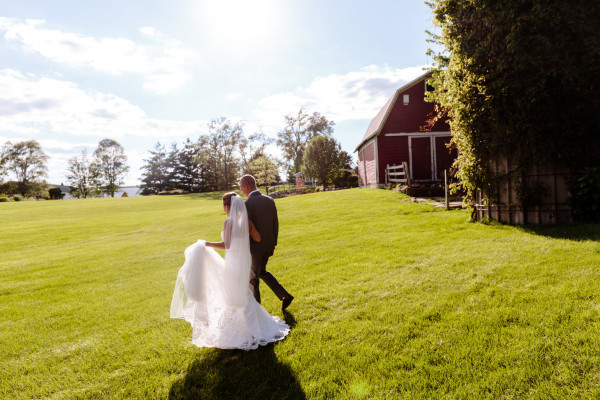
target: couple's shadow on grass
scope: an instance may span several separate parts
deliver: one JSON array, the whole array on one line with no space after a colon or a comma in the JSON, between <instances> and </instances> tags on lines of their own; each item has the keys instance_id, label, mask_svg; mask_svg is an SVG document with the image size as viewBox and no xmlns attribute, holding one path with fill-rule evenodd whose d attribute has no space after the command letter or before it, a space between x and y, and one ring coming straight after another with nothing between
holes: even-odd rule
<instances>
[{"instance_id":1,"label":"couple's shadow on grass","mask_svg":"<svg viewBox=\"0 0 600 400\"><path fill-rule=\"evenodd\" d=\"M290 367L277 359L274 350L274 344L270 344L251 351L212 349L208 350L191 363L184 377L173 383L169 392L169 399L307 399ZM295 321L290 313L284 312L285 321L293 328Z\"/></svg>"}]
</instances>

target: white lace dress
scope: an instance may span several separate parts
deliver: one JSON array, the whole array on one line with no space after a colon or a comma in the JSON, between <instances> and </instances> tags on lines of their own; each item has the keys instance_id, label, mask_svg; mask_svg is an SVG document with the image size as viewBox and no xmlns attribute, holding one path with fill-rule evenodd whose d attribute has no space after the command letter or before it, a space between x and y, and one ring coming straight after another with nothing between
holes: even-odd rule
<instances>
[{"instance_id":1,"label":"white lace dress","mask_svg":"<svg viewBox=\"0 0 600 400\"><path fill-rule=\"evenodd\" d=\"M249 288L250 260L248 232L246 220L245 240L247 245L241 239L241 246L233 239L224 259L212 248L205 246L205 242L200 240L185 249L185 261L178 273L170 311L171 318L182 318L189 322L193 328L192 343L199 347L214 347L226 349L239 349L250 350L283 339L289 332L289 326L277 316L271 316L254 298ZM228 221L232 220L233 207Z\"/></svg>"}]
</instances>

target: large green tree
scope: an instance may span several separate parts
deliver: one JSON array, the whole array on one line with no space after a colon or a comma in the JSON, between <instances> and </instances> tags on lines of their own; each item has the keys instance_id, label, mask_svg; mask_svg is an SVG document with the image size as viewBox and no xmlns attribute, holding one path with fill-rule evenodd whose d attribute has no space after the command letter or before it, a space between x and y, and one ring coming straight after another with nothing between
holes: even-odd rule
<instances>
[{"instance_id":1,"label":"large green tree","mask_svg":"<svg viewBox=\"0 0 600 400\"><path fill-rule=\"evenodd\" d=\"M315 179L322 183L325 188L337 178L339 177L343 170L346 159L346 153L341 151L340 145L333 137L326 135L317 135L308 144L303 156L303 172L306 177Z\"/></svg>"},{"instance_id":2,"label":"large green tree","mask_svg":"<svg viewBox=\"0 0 600 400\"><path fill-rule=\"evenodd\" d=\"M252 175L255 177L258 186L270 185L279 181L279 175L277 163L271 156L260 154L249 162L247 169L244 169L244 173Z\"/></svg>"},{"instance_id":3,"label":"large green tree","mask_svg":"<svg viewBox=\"0 0 600 400\"><path fill-rule=\"evenodd\" d=\"M19 193L24 196L29 196L44 188L45 184L42 179L47 175L47 164L48 157L44 152L38 142L34 140L24 141L13 144L9 142L5 145L4 156L4 161L7 169L14 173L17 183Z\"/></svg>"},{"instance_id":4,"label":"large green tree","mask_svg":"<svg viewBox=\"0 0 600 400\"><path fill-rule=\"evenodd\" d=\"M305 111L304 108L300 108L297 114L289 114L285 116L286 126L277 134L277 144L280 148L287 163L289 175L300 171L302 166L303 156L307 145L315 136L322 135L330 135L333 131L334 122L317 112L310 114Z\"/></svg>"},{"instance_id":5,"label":"large green tree","mask_svg":"<svg viewBox=\"0 0 600 400\"><path fill-rule=\"evenodd\" d=\"M104 139L99 142L98 146L94 152L94 161L98 166L103 185L102 190L113 198L115 193L123 183L123 180L129 168L127 164L127 158L125 154L124 149L119 143L112 139Z\"/></svg>"},{"instance_id":6,"label":"large green tree","mask_svg":"<svg viewBox=\"0 0 600 400\"><path fill-rule=\"evenodd\" d=\"M223 117L212 120L208 125L209 133L199 138L198 144L206 156L207 163L209 168L212 173L212 186L217 190L230 190L238 178L239 168L239 144L244 139L243 123L235 123Z\"/></svg>"},{"instance_id":7,"label":"large green tree","mask_svg":"<svg viewBox=\"0 0 600 400\"><path fill-rule=\"evenodd\" d=\"M98 165L88 158L86 150L83 150L80 156L73 157L68 161L67 180L70 187L70 193L73 197L80 198L84 198L97 196L100 192L100 171Z\"/></svg>"},{"instance_id":8,"label":"large green tree","mask_svg":"<svg viewBox=\"0 0 600 400\"><path fill-rule=\"evenodd\" d=\"M577 0L473 0L433 0L428 3L432 9L439 34L433 39L443 46L442 52L434 53L435 67L432 83L436 90L429 95L449 117L455 143L459 149L457 162L459 179L471 197L478 188L490 192L494 181L488 169L489 160L498 155L509 157L519 174L537 163L565 167L571 171L571 189L575 210L590 199L581 198L576 179L585 171L590 175L600 176L600 136L597 131L600 124L600 19L600 2ZM536 188L522 181L519 190L521 200L526 201L529 191Z\"/></svg>"}]
</instances>

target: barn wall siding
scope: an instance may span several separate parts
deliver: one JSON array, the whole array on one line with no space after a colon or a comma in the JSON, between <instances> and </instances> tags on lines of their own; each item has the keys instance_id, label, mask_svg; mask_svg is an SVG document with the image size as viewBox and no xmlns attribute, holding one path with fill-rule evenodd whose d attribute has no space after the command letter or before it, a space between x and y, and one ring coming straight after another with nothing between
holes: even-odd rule
<instances>
[{"instance_id":1,"label":"barn wall siding","mask_svg":"<svg viewBox=\"0 0 600 400\"><path fill-rule=\"evenodd\" d=\"M425 81L422 80L399 94L397 100L393 106L391 111L383 126L380 134L393 133L419 132L424 130L426 122L434 111L434 104L425 101ZM431 130L435 132L444 131L449 131L451 127L443 120L438 120ZM402 99L404 94L408 94L410 100L408 105L404 105Z\"/></svg>"},{"instance_id":2,"label":"barn wall siding","mask_svg":"<svg viewBox=\"0 0 600 400\"><path fill-rule=\"evenodd\" d=\"M387 164L395 165L405 162L410 166L409 139L405 136L385 136L390 133L411 133L413 137L421 134L429 138L430 132L422 132L425 128L427 120L434 114L434 104L425 101L425 80L421 80L404 91L400 92L377 138L379 162L378 168L380 177L384 177ZM417 165L415 169L421 171L418 175L422 175L428 171L431 175L431 157L418 161L428 165ZM451 129L446 122L440 120L431 128L431 132L447 132ZM405 94L409 94L409 105L404 105L403 98Z\"/></svg>"},{"instance_id":3,"label":"barn wall siding","mask_svg":"<svg viewBox=\"0 0 600 400\"><path fill-rule=\"evenodd\" d=\"M362 186L361 187L366 185L365 171L364 162L364 151L362 148L358 153L358 170L359 186Z\"/></svg>"},{"instance_id":4,"label":"barn wall siding","mask_svg":"<svg viewBox=\"0 0 600 400\"><path fill-rule=\"evenodd\" d=\"M382 177L383 181L378 183L384 184L385 176L385 170L387 165L398 165L404 162L409 162L408 137L391 137L380 134L377 138L378 143L379 161L379 176Z\"/></svg>"},{"instance_id":5,"label":"barn wall siding","mask_svg":"<svg viewBox=\"0 0 600 400\"><path fill-rule=\"evenodd\" d=\"M376 177L376 173L375 168L376 168L375 161L375 142L373 141L372 143L366 146L364 150L365 163L365 185L369 186L377 183Z\"/></svg>"}]
</instances>

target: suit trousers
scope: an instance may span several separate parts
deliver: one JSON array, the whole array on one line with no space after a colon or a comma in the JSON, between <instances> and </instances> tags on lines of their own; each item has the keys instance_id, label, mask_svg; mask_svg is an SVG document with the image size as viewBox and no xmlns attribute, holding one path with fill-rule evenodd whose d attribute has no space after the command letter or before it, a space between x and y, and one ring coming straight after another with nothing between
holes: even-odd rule
<instances>
[{"instance_id":1,"label":"suit trousers","mask_svg":"<svg viewBox=\"0 0 600 400\"><path fill-rule=\"evenodd\" d=\"M262 279L276 295L280 300L289 294L272 274L266 270L266 265L271 254L252 254L252 262L250 278L250 288L257 302L261 304L261 298L259 288L260 279Z\"/></svg>"}]
</instances>

